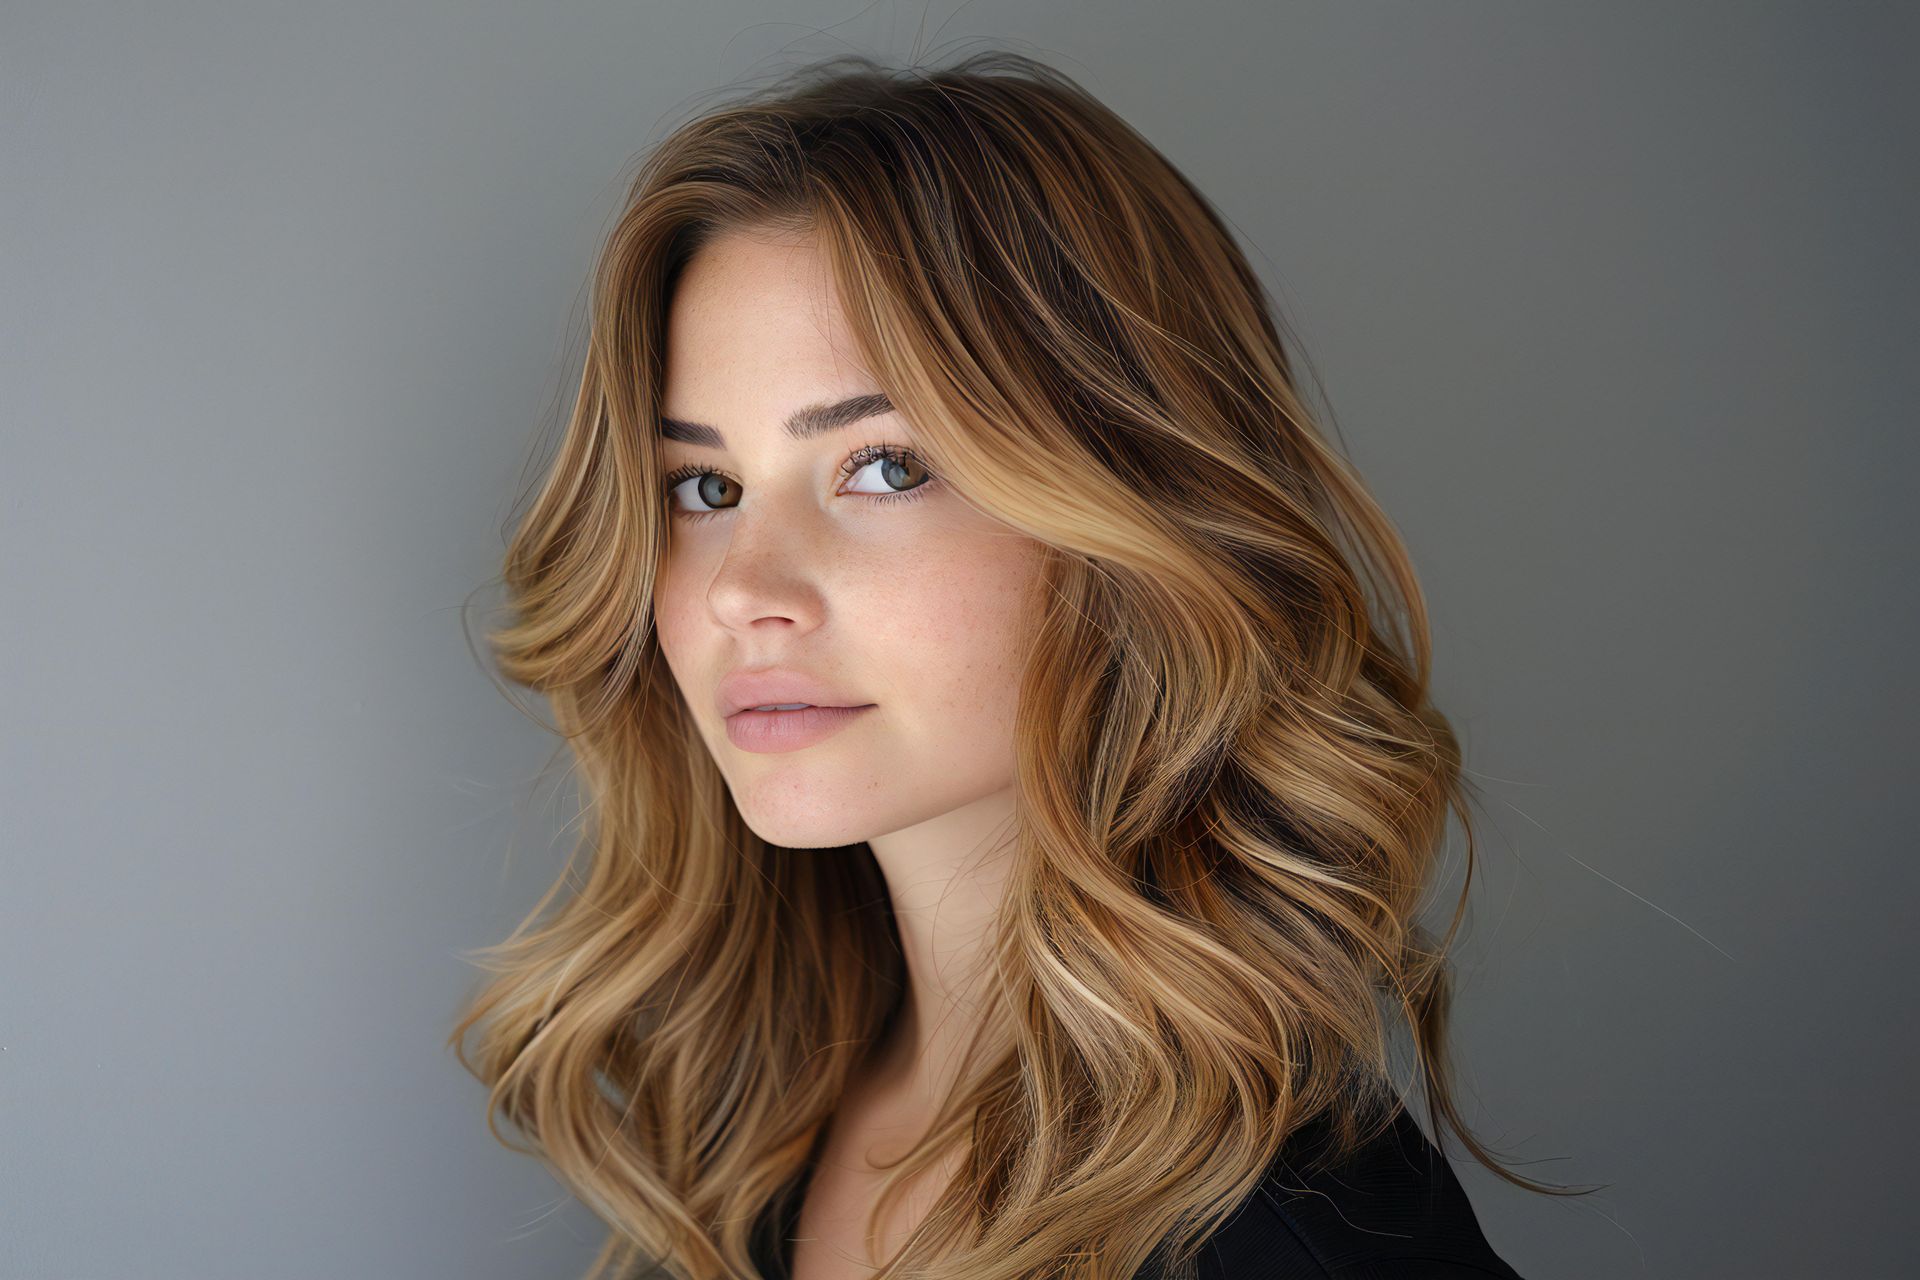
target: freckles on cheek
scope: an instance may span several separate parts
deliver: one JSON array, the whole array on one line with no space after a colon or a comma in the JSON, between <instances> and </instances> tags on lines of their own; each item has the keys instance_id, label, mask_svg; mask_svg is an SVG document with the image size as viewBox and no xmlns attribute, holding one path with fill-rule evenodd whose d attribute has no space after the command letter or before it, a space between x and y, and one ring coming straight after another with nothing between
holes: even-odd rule
<instances>
[{"instance_id":1,"label":"freckles on cheek","mask_svg":"<svg viewBox=\"0 0 1920 1280\"><path fill-rule=\"evenodd\" d=\"M942 690L941 704L960 713L998 709L1018 675L1024 650L1023 637L1017 633L1021 592L1027 587L1026 570L1016 559L1006 556L1004 545L971 548L972 554L941 556L938 563L916 566L917 587L894 596L894 649L924 673L924 688Z\"/></svg>"},{"instance_id":2,"label":"freckles on cheek","mask_svg":"<svg viewBox=\"0 0 1920 1280\"><path fill-rule=\"evenodd\" d=\"M671 651L682 648L695 637L696 617L694 603L677 582L663 578L657 578L652 603L655 629L663 647Z\"/></svg>"}]
</instances>

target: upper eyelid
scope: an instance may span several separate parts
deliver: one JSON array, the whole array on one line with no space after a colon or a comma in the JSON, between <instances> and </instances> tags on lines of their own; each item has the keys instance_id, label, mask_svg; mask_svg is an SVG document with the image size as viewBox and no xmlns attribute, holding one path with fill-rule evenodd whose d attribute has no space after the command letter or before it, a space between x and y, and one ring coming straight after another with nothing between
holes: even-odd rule
<instances>
[{"instance_id":1,"label":"upper eyelid","mask_svg":"<svg viewBox=\"0 0 1920 1280\"><path fill-rule=\"evenodd\" d=\"M843 478L866 465L898 455L908 457L925 467L925 462L915 450L908 446L877 442L856 447L839 463L838 474ZM670 487L675 487L686 479L709 473L722 475L738 483L737 477L722 468L702 463L689 463L669 470L664 478Z\"/></svg>"}]
</instances>

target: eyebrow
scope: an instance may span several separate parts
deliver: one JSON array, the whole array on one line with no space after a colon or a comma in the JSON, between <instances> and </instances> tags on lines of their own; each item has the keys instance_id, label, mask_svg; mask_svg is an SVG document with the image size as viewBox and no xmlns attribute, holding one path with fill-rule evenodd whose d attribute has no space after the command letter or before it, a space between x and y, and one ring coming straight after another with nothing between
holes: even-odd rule
<instances>
[{"instance_id":1,"label":"eyebrow","mask_svg":"<svg viewBox=\"0 0 1920 1280\"><path fill-rule=\"evenodd\" d=\"M893 411L895 406L884 392L854 396L837 402L807 405L796 410L785 420L784 429L788 436L798 439L807 439L867 418ZM663 416L660 420L660 438L710 448L725 448L724 438L718 428L702 423Z\"/></svg>"}]
</instances>

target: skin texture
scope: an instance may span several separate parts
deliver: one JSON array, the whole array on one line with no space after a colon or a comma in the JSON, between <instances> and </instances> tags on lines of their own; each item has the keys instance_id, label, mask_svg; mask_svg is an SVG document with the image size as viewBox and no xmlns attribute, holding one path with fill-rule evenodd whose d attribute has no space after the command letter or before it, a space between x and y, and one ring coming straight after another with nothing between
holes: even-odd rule
<instances>
[{"instance_id":1,"label":"skin texture","mask_svg":"<svg viewBox=\"0 0 1920 1280\"><path fill-rule=\"evenodd\" d=\"M1040 572L1039 544L973 508L916 459L905 472L881 459L841 471L853 451L873 443L914 449L913 427L897 410L798 441L780 425L795 408L881 391L859 360L824 259L811 239L734 234L705 246L686 267L669 307L663 414L719 429L724 448L662 441L664 471L695 463L727 478L670 480L670 540L656 585L656 628L665 659L746 823L768 842L837 857L832 848L867 841L884 873L907 955L909 994L901 1015L838 1113L804 1205L794 1260L796 1278L867 1274L857 1242L875 1182L865 1156L897 1157L924 1126L973 1024L972 979L1005 883L1014 815L1014 718L1023 635L1020 611ZM877 704L831 738L796 751L760 755L733 746L714 703L718 681L734 668L794 668L826 680L850 702ZM913 501L876 500L919 483L928 487ZM690 521L681 512L718 512Z\"/></svg>"}]
</instances>

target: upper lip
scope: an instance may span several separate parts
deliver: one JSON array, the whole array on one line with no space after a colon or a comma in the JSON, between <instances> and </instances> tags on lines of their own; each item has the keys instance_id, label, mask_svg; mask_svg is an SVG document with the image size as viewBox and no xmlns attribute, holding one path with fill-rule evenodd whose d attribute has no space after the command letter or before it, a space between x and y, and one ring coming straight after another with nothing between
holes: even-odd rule
<instances>
[{"instance_id":1,"label":"upper lip","mask_svg":"<svg viewBox=\"0 0 1920 1280\"><path fill-rule=\"evenodd\" d=\"M716 707L723 718L744 709L773 704L803 703L829 707L855 707L869 704L805 673L784 669L771 668L751 671L739 670L730 673L719 682L716 694Z\"/></svg>"}]
</instances>

